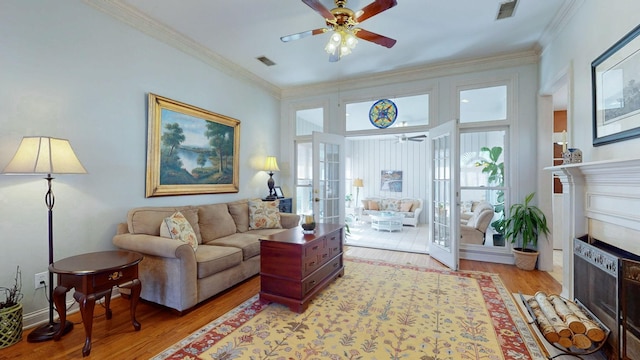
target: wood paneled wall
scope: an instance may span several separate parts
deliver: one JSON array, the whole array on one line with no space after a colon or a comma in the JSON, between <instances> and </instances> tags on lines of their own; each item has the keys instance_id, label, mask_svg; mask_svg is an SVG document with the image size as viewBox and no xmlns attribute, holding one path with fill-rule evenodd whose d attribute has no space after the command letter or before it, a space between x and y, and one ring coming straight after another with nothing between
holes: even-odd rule
<instances>
[{"instance_id":1,"label":"wood paneled wall","mask_svg":"<svg viewBox=\"0 0 640 360\"><path fill-rule=\"evenodd\" d=\"M347 154L346 171L347 181L346 192L353 194L355 202L356 190L353 186L353 178L362 178L364 187L360 189L359 201L367 197L418 198L423 200L423 210L420 216L419 223L426 223L428 211L427 198L429 189L428 172L431 161L428 155L428 141L417 142L409 141L398 143L393 139L352 140L347 137ZM403 179L402 192L381 191L381 174L382 170L402 171Z\"/></svg>"}]
</instances>

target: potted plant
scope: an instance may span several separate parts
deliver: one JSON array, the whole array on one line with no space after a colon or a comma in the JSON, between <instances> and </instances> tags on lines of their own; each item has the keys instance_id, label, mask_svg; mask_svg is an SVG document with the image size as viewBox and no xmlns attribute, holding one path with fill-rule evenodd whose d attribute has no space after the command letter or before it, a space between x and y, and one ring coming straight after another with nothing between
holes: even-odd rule
<instances>
[{"instance_id":1,"label":"potted plant","mask_svg":"<svg viewBox=\"0 0 640 360\"><path fill-rule=\"evenodd\" d=\"M527 195L523 204L513 204L509 210L509 216L504 220L505 238L513 243L521 246L513 248L516 265L519 268L526 270L534 270L538 255L537 246L538 236L542 233L547 237L550 231L547 225L547 221L543 212L536 206L530 204L535 194L535 192Z\"/></svg>"},{"instance_id":2,"label":"potted plant","mask_svg":"<svg viewBox=\"0 0 640 360\"><path fill-rule=\"evenodd\" d=\"M0 349L14 344L21 340L22 336L23 314L23 310L21 302L23 295L21 291L22 282L21 279L21 273L18 266L16 274L13 288L0 287Z\"/></svg>"},{"instance_id":3,"label":"potted plant","mask_svg":"<svg viewBox=\"0 0 640 360\"><path fill-rule=\"evenodd\" d=\"M482 173L488 174L488 183L494 186L503 187L504 185L504 162L498 162L503 151L503 148L499 146L495 146L491 148L487 147L482 147L480 151L488 153L488 160L479 160L475 165L483 168ZM496 193L496 203L494 204L494 211L498 214L498 218L490 224L495 232L493 235L493 242L494 246L504 246L504 191L498 190Z\"/></svg>"}]
</instances>

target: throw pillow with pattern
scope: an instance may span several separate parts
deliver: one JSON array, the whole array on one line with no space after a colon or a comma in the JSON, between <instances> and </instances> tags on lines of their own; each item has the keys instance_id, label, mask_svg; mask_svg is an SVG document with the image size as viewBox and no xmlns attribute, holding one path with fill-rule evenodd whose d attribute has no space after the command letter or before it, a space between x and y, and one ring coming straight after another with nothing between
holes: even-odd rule
<instances>
[{"instance_id":1,"label":"throw pillow with pattern","mask_svg":"<svg viewBox=\"0 0 640 360\"><path fill-rule=\"evenodd\" d=\"M179 211L165 218L161 224L160 233L161 236L182 241L190 245L195 250L197 249L198 243L197 237L192 227L183 214Z\"/></svg>"},{"instance_id":2,"label":"throw pillow with pattern","mask_svg":"<svg viewBox=\"0 0 640 360\"><path fill-rule=\"evenodd\" d=\"M249 229L267 229L282 228L280 220L279 204L279 200L271 201L263 201L259 199L257 200L249 200Z\"/></svg>"}]
</instances>

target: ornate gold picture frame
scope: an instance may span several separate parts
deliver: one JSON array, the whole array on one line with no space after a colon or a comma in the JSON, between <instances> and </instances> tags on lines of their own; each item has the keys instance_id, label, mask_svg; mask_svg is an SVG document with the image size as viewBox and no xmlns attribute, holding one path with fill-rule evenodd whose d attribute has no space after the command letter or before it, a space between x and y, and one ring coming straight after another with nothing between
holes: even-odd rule
<instances>
[{"instance_id":1,"label":"ornate gold picture frame","mask_svg":"<svg viewBox=\"0 0 640 360\"><path fill-rule=\"evenodd\" d=\"M240 121L229 117L150 93L148 97L148 128L147 151L146 197L239 192L239 163Z\"/></svg>"}]
</instances>

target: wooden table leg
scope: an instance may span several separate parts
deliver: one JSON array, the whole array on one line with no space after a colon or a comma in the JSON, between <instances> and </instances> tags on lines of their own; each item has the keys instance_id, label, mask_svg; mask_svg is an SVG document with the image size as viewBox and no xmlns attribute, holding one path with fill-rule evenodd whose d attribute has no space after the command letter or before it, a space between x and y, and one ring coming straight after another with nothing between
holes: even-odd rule
<instances>
[{"instance_id":1,"label":"wooden table leg","mask_svg":"<svg viewBox=\"0 0 640 360\"><path fill-rule=\"evenodd\" d=\"M63 335L66 321L66 294L70 289L64 286L58 285L54 290L52 299L54 303L59 316L59 321L61 325L53 336L54 341L60 340L61 336Z\"/></svg>"},{"instance_id":2,"label":"wooden table leg","mask_svg":"<svg viewBox=\"0 0 640 360\"><path fill-rule=\"evenodd\" d=\"M135 330L138 331L141 329L141 324L136 320L135 313L136 308L140 297L141 289L141 283L139 279L134 279L132 282L131 288L130 311L132 322Z\"/></svg>"},{"instance_id":3,"label":"wooden table leg","mask_svg":"<svg viewBox=\"0 0 640 360\"><path fill-rule=\"evenodd\" d=\"M110 308L111 293L112 293L110 289L105 295L104 294L105 299L104 303L106 311L105 313L106 319L111 319L112 317L112 312Z\"/></svg>"},{"instance_id":4,"label":"wooden table leg","mask_svg":"<svg viewBox=\"0 0 640 360\"><path fill-rule=\"evenodd\" d=\"M86 339L82 351L83 357L89 355L91 350L91 342L92 330L93 316L96 298L94 294L86 295L77 291L74 293L74 297L79 304L81 314L85 330Z\"/></svg>"}]
</instances>

